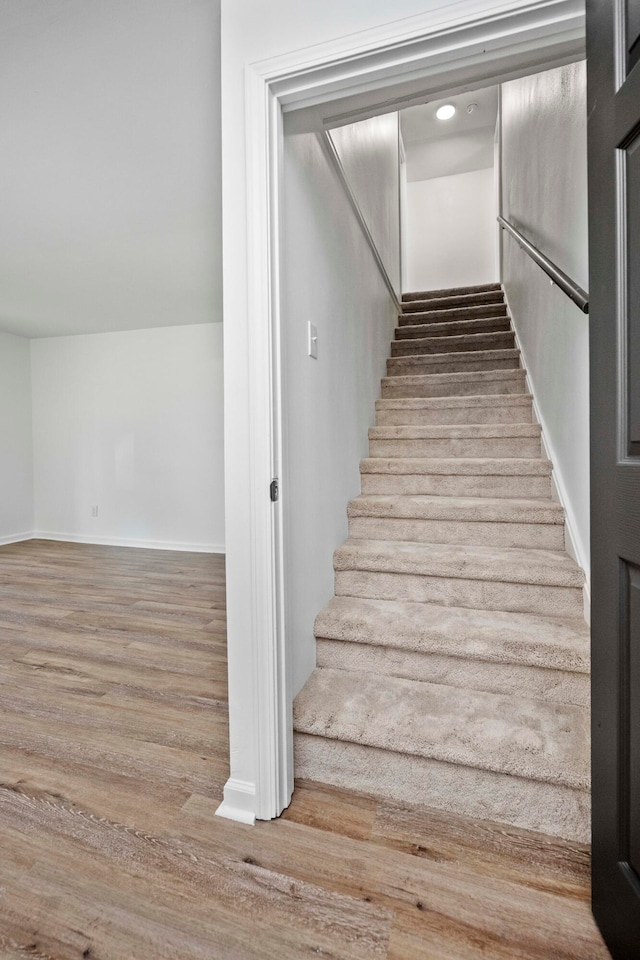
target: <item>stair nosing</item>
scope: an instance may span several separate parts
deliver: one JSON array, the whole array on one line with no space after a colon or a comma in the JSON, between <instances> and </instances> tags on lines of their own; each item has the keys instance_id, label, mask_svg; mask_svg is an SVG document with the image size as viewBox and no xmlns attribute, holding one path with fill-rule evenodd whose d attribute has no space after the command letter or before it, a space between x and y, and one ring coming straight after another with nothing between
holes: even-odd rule
<instances>
[{"instance_id":1,"label":"stair nosing","mask_svg":"<svg viewBox=\"0 0 640 960\"><path fill-rule=\"evenodd\" d=\"M529 406L533 400L533 396L527 392L522 394L487 394L432 397L380 398L375 401L376 410L393 410L412 409L419 410L423 408L443 409L452 408L507 406L511 405L520 406Z\"/></svg>"},{"instance_id":2,"label":"stair nosing","mask_svg":"<svg viewBox=\"0 0 640 960\"><path fill-rule=\"evenodd\" d=\"M561 505L550 498L547 502L531 498L465 497L449 497L443 498L437 495L419 494L360 494L348 502L347 513L349 518L361 517L382 519L451 521L469 523L497 523L559 526L564 524L564 511ZM415 509L433 507L436 516L418 513L373 512L386 505L393 509L396 500L398 509L409 509L414 504ZM512 513L522 512L513 518L505 519L481 515L485 513L498 512L499 508ZM546 514L546 518L527 519L526 511L534 509ZM467 510L473 516L446 516L438 515L438 510L451 514L458 510L463 512Z\"/></svg>"},{"instance_id":3,"label":"stair nosing","mask_svg":"<svg viewBox=\"0 0 640 960\"><path fill-rule=\"evenodd\" d=\"M551 461L543 457L524 457L512 458L490 457L479 458L415 457L368 457L360 459L360 473L379 472L385 473L388 471L370 471L366 468L370 465L380 468L383 464L397 468L406 465L416 468L420 465L427 464L431 471L435 471L434 475L471 476L512 476L525 477L538 476L547 477L551 475L553 468ZM501 464L505 472L499 473L481 473L467 472L461 468L470 467L477 471L481 465L489 464L495 469L497 464ZM454 473L438 471L437 467L447 464L456 468ZM528 472L518 472L515 467L526 465L530 468ZM390 472L394 474L404 475L402 471L396 469ZM507 472L506 467L512 468Z\"/></svg>"},{"instance_id":4,"label":"stair nosing","mask_svg":"<svg viewBox=\"0 0 640 960\"><path fill-rule=\"evenodd\" d=\"M414 601L396 601L334 596L316 618L313 631L316 639L404 650L427 656L445 656L496 664L515 664L588 676L590 672L590 637L588 625L581 618L506 613L481 609L448 607ZM539 636L527 635L527 627L536 631L545 626L568 631L545 646L541 646ZM343 617L341 630L332 626ZM385 630L392 621L396 632ZM390 618L387 622L382 616L386 609ZM413 612L417 615L415 620L410 617ZM498 648L503 656L495 655ZM397 631L399 622L403 626Z\"/></svg>"},{"instance_id":5,"label":"stair nosing","mask_svg":"<svg viewBox=\"0 0 640 960\"><path fill-rule=\"evenodd\" d=\"M523 421L511 423L487 423L399 425L383 425L369 428L369 439L388 440L440 439L535 439L541 436L541 426L536 423Z\"/></svg>"},{"instance_id":6,"label":"stair nosing","mask_svg":"<svg viewBox=\"0 0 640 960\"><path fill-rule=\"evenodd\" d=\"M528 730L526 711L541 717L547 714L551 726L561 726L561 717L584 718L584 708L573 705L548 704L542 701L527 701L521 698L396 677L385 677L382 684L379 677L328 668L316 668L309 683L320 683L324 671L333 691L343 684L349 684L348 703L353 704L354 695L362 686L368 706L377 701L377 715L385 717L387 732L391 731L393 740L405 733L401 750L389 745L376 736L376 727L359 722L359 734L344 732L324 724L324 730L316 730L317 723L307 720L305 725L301 719L305 702L304 696L297 698L294 710L294 730L315 736L380 748L392 752L474 768L579 790L588 790L588 756L577 755L586 770L570 776L569 765L549 755L536 756L537 771L529 772L526 760L531 752L514 743L498 765L494 743L482 744L482 736L487 737L482 720L468 715L468 706L472 702L494 708L496 717L501 717L500 707L508 701L514 714L522 714L521 730ZM445 732L442 739L432 735L436 725L425 724L422 731L412 731L413 737L406 738L406 719L400 711L397 719L393 716L394 706L409 699L435 700L436 709L443 700L443 694L451 700L453 706L446 711L449 718L464 719L462 726L467 738L474 725L482 746L468 744L454 732ZM419 716L429 716L431 704L419 712ZM443 718L444 710L436 716L438 721ZM336 720L334 713L328 723ZM322 699L330 703L329 696Z\"/></svg>"},{"instance_id":7,"label":"stair nosing","mask_svg":"<svg viewBox=\"0 0 640 960\"><path fill-rule=\"evenodd\" d=\"M409 291L401 295L403 302L410 302L411 298L417 297L424 293L451 293L451 295L465 295L463 294L456 294L455 291L463 291L470 294L486 292L493 292L502 291L502 284L499 282L491 282L483 284L478 284L449 288L437 288L433 290L427 290Z\"/></svg>"},{"instance_id":8,"label":"stair nosing","mask_svg":"<svg viewBox=\"0 0 640 960\"><path fill-rule=\"evenodd\" d=\"M437 544L398 540L391 541L349 538L334 551L334 571L342 572L392 573L407 576L423 576L456 580L468 580L581 590L584 586L584 573L577 564L565 551L536 548L481 546L475 545ZM525 572L516 575L515 562L524 562ZM541 571L542 575L531 580L533 570ZM457 566L455 561L459 552L464 554ZM430 568L428 572L418 569L421 559L424 568ZM504 573L497 569L502 563L505 567ZM409 561L413 554L413 565ZM435 559L440 560L434 567ZM525 571L529 563L529 573Z\"/></svg>"}]
</instances>

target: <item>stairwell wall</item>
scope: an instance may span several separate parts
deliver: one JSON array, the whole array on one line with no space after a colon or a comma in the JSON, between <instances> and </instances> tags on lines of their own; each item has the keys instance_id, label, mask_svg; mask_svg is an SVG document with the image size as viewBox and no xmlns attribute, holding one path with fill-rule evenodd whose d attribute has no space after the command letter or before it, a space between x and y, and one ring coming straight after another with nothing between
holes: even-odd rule
<instances>
[{"instance_id":1,"label":"stairwell wall","mask_svg":"<svg viewBox=\"0 0 640 960\"><path fill-rule=\"evenodd\" d=\"M399 113L389 113L340 127L329 131L337 152L371 235L398 299L401 297L400 231L399 222L400 159L399 146Z\"/></svg>"},{"instance_id":2,"label":"stairwell wall","mask_svg":"<svg viewBox=\"0 0 640 960\"><path fill-rule=\"evenodd\" d=\"M29 339L0 332L0 544L30 538L33 527L33 477L31 373Z\"/></svg>"},{"instance_id":3,"label":"stairwell wall","mask_svg":"<svg viewBox=\"0 0 640 960\"><path fill-rule=\"evenodd\" d=\"M502 86L501 138L502 212L517 228L586 290L588 286L586 109L586 66L584 61L509 82ZM555 483L567 514L569 545L589 577L589 428L588 319L523 252L513 240L502 233L503 283L550 458L553 462Z\"/></svg>"},{"instance_id":4,"label":"stairwell wall","mask_svg":"<svg viewBox=\"0 0 640 960\"><path fill-rule=\"evenodd\" d=\"M393 302L337 174L316 134L287 134L284 149L284 189L285 193L283 311L283 390L285 433L283 492L288 507L285 513L286 625L293 653L293 677L295 693L302 687L315 665L314 619L334 593L332 553L347 536L346 503L360 492L359 460L368 454L367 432L372 423L396 316ZM369 140L369 164L379 169L397 168L397 124L380 125L375 140ZM399 189L396 181L394 194L395 209L388 214L387 249L399 249ZM380 187L376 178L361 178L358 187L359 201L372 210ZM318 327L318 359L308 357L307 329L310 321ZM359 152L359 145L343 140L343 165L352 168Z\"/></svg>"}]
</instances>

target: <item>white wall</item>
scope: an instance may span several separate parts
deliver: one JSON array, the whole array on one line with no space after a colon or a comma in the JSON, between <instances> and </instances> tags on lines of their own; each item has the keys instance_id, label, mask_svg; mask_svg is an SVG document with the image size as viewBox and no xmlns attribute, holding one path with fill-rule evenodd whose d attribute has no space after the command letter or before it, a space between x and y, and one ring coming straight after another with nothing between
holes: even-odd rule
<instances>
[{"instance_id":1,"label":"white wall","mask_svg":"<svg viewBox=\"0 0 640 960\"><path fill-rule=\"evenodd\" d=\"M0 39L2 90L0 105L0 310L4 330L25 336L47 336L217 321L221 314L220 5L218 0L2 0Z\"/></svg>"},{"instance_id":2,"label":"white wall","mask_svg":"<svg viewBox=\"0 0 640 960\"><path fill-rule=\"evenodd\" d=\"M409 181L417 181L449 176L484 169L493 166L493 145L495 121L490 125L446 136L433 137L427 140L406 144L407 158L407 173Z\"/></svg>"},{"instance_id":3,"label":"white wall","mask_svg":"<svg viewBox=\"0 0 640 960\"><path fill-rule=\"evenodd\" d=\"M33 465L32 446L30 345L27 339L0 332L0 544L28 537L33 528Z\"/></svg>"},{"instance_id":4,"label":"white wall","mask_svg":"<svg viewBox=\"0 0 640 960\"><path fill-rule=\"evenodd\" d=\"M495 196L493 167L470 172L408 183L407 192L407 289L413 291L487 283L496 280L495 247Z\"/></svg>"},{"instance_id":5,"label":"white wall","mask_svg":"<svg viewBox=\"0 0 640 960\"><path fill-rule=\"evenodd\" d=\"M530 240L587 290L588 284L586 111L586 70L584 61L504 84L502 94L502 168L503 212ZM554 467L554 475L567 512L570 531L579 562L589 572L589 424L588 319L511 240L503 235L503 273L504 285Z\"/></svg>"},{"instance_id":6,"label":"white wall","mask_svg":"<svg viewBox=\"0 0 640 960\"><path fill-rule=\"evenodd\" d=\"M285 192L283 313L285 356L283 379L285 418L285 474L283 488L286 506L287 633L292 643L294 686L297 693L315 665L314 619L334 593L332 552L347 537L347 502L360 492L359 460L368 454L367 432L374 419L374 408L396 318L394 305L337 175L314 133L285 136L284 188ZM309 358L307 348L307 322L318 325L318 359ZM370 203L378 187L375 179L359 185L364 204ZM384 156L395 133L389 127L389 136L378 139L378 149ZM399 197L396 179L394 224L399 218Z\"/></svg>"},{"instance_id":7,"label":"white wall","mask_svg":"<svg viewBox=\"0 0 640 960\"><path fill-rule=\"evenodd\" d=\"M330 133L349 182L396 294L401 294L400 269L399 177L399 121L397 113L390 113L334 129Z\"/></svg>"},{"instance_id":8,"label":"white wall","mask_svg":"<svg viewBox=\"0 0 640 960\"><path fill-rule=\"evenodd\" d=\"M223 549L224 541L222 366L222 324L200 325L34 340L32 346L35 532L74 540L195 549ZM91 518L91 507L98 505L98 518Z\"/></svg>"}]
</instances>

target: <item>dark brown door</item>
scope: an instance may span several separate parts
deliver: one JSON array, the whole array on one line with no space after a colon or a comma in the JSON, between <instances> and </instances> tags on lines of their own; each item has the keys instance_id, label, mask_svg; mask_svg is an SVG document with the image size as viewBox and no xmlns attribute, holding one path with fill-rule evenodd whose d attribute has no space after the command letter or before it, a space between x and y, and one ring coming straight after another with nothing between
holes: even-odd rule
<instances>
[{"instance_id":1,"label":"dark brown door","mask_svg":"<svg viewBox=\"0 0 640 960\"><path fill-rule=\"evenodd\" d=\"M593 863L593 912L615 960L639 960L640 956L640 0L587 0L587 43L589 195L592 500L592 702Z\"/></svg>"}]
</instances>

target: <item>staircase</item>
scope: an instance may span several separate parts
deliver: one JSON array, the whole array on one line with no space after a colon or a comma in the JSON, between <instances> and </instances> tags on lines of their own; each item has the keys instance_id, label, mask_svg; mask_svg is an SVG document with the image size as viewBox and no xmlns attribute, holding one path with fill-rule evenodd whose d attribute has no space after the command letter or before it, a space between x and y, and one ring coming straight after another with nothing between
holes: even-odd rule
<instances>
[{"instance_id":1,"label":"staircase","mask_svg":"<svg viewBox=\"0 0 640 960\"><path fill-rule=\"evenodd\" d=\"M361 463L362 494L348 505L349 539L334 553L335 596L316 619L317 667L294 704L296 776L586 842L589 832L589 633L583 617L583 573L564 550L564 510L551 497L551 463L542 457L540 427L532 421L532 403L499 284L406 294L370 436L370 457Z\"/></svg>"}]
</instances>

